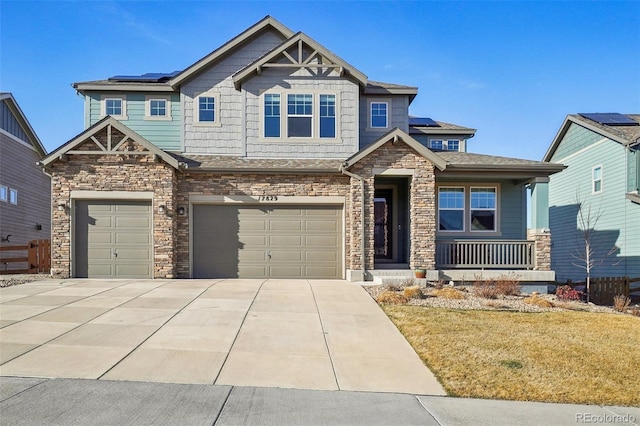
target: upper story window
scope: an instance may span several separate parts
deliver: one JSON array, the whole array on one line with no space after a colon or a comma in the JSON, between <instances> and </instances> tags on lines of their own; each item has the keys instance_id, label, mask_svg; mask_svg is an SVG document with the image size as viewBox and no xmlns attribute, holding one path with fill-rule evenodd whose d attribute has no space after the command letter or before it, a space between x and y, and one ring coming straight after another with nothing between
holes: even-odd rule
<instances>
[{"instance_id":1,"label":"upper story window","mask_svg":"<svg viewBox=\"0 0 640 426\"><path fill-rule=\"evenodd\" d=\"M370 104L370 120L369 124L371 129L385 129L389 127L388 107L389 103L387 102L372 101Z\"/></svg>"},{"instance_id":2,"label":"upper story window","mask_svg":"<svg viewBox=\"0 0 640 426\"><path fill-rule=\"evenodd\" d=\"M289 138L302 137L310 138L312 134L313 104L311 94L289 94L287 97L287 116L287 134Z\"/></svg>"},{"instance_id":3,"label":"upper story window","mask_svg":"<svg viewBox=\"0 0 640 426\"><path fill-rule=\"evenodd\" d=\"M167 97L151 96L147 96L145 100L145 119L166 120L171 120L171 110L170 99Z\"/></svg>"},{"instance_id":4,"label":"upper story window","mask_svg":"<svg viewBox=\"0 0 640 426\"><path fill-rule=\"evenodd\" d=\"M597 194L602 192L602 167L600 164L599 166L595 166L592 170L592 193Z\"/></svg>"},{"instance_id":5,"label":"upper story window","mask_svg":"<svg viewBox=\"0 0 640 426\"><path fill-rule=\"evenodd\" d=\"M326 93L265 93L262 100L263 104L262 113L262 135L266 138L310 139L315 138L336 139L338 125L337 112L337 95ZM286 109L282 108L282 101L286 99Z\"/></svg>"},{"instance_id":6,"label":"upper story window","mask_svg":"<svg viewBox=\"0 0 640 426\"><path fill-rule=\"evenodd\" d=\"M18 192L16 189L10 188L9 191L9 202L12 204L17 204L18 202Z\"/></svg>"},{"instance_id":7,"label":"upper story window","mask_svg":"<svg viewBox=\"0 0 640 426\"><path fill-rule=\"evenodd\" d=\"M103 96L101 102L101 115L104 116L109 115L115 118L120 119L127 119L127 107L126 98L123 96L110 95L108 96Z\"/></svg>"},{"instance_id":8,"label":"upper story window","mask_svg":"<svg viewBox=\"0 0 640 426\"><path fill-rule=\"evenodd\" d=\"M438 232L466 233L487 232L498 233L498 186L473 186L469 184L464 185L438 188Z\"/></svg>"},{"instance_id":9,"label":"upper story window","mask_svg":"<svg viewBox=\"0 0 640 426\"><path fill-rule=\"evenodd\" d=\"M0 201L8 202L8 189L6 186L2 185L0 185Z\"/></svg>"},{"instance_id":10,"label":"upper story window","mask_svg":"<svg viewBox=\"0 0 640 426\"><path fill-rule=\"evenodd\" d=\"M446 151L459 151L460 145L460 141L456 139L451 140L435 139L430 139L429 142L428 147L433 150Z\"/></svg>"},{"instance_id":11,"label":"upper story window","mask_svg":"<svg viewBox=\"0 0 640 426\"><path fill-rule=\"evenodd\" d=\"M220 125L220 109L219 94L208 92L197 96L194 100L194 124L211 125Z\"/></svg>"}]
</instances>

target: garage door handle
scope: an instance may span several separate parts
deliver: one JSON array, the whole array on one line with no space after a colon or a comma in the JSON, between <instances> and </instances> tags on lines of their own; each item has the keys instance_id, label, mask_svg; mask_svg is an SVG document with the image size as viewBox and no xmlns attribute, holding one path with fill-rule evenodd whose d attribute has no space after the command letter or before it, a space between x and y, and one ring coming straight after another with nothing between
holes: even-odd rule
<instances>
[{"instance_id":1,"label":"garage door handle","mask_svg":"<svg viewBox=\"0 0 640 426\"><path fill-rule=\"evenodd\" d=\"M269 260L270 258L271 260L271 255L270 251L266 251L268 252L266 253Z\"/></svg>"},{"instance_id":2,"label":"garage door handle","mask_svg":"<svg viewBox=\"0 0 640 426\"><path fill-rule=\"evenodd\" d=\"M114 258L115 256L117 258L118 255L116 251L113 251Z\"/></svg>"}]
</instances>

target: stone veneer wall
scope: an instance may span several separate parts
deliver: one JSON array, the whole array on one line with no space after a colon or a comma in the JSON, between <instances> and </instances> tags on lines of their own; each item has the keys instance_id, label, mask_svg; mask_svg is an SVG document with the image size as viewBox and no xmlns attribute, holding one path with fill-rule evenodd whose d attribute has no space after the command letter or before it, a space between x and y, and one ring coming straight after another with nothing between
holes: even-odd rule
<instances>
[{"instance_id":1,"label":"stone veneer wall","mask_svg":"<svg viewBox=\"0 0 640 426\"><path fill-rule=\"evenodd\" d=\"M394 144L388 142L350 168L353 173L365 178L365 204L366 228L364 234L366 238L366 269L374 269L374 206L375 177L373 173L373 168L392 169L409 169L413 170L410 187L410 268L422 267L428 269L435 269L436 216L435 211L435 184L434 165L425 158L419 155L404 143L399 141ZM361 267L356 267L352 266L353 270Z\"/></svg>"},{"instance_id":2,"label":"stone veneer wall","mask_svg":"<svg viewBox=\"0 0 640 426\"><path fill-rule=\"evenodd\" d=\"M198 172L186 172L179 176L178 188L176 201L179 206L188 206L190 195L243 196L259 196L267 194L281 197L288 196L345 196L345 230L350 230L353 222L350 216L350 178L343 175L308 175L286 174L275 175L265 174L222 174ZM178 258L177 271L178 277L185 278L190 277L189 252L189 213L178 217L176 233L177 260ZM347 267L353 263L352 256L352 232L345 232L345 258L344 263Z\"/></svg>"},{"instance_id":3,"label":"stone veneer wall","mask_svg":"<svg viewBox=\"0 0 640 426\"><path fill-rule=\"evenodd\" d=\"M71 207L71 191L81 190L94 191L138 191L153 192L154 272L154 278L174 278L176 261L175 256L175 236L173 232L177 215L173 213L176 209L175 196L177 187L176 170L160 160L155 161L153 155L124 155L112 154L100 155L97 146L92 142L86 142L76 149L81 150L96 150L96 155L68 155L68 161L57 161L51 164L52 184L52 241L51 247L52 263L52 275L61 278L71 277L71 249L72 243L70 237L73 210L58 211L57 206L62 203ZM124 148L132 151L145 151L142 146L130 140ZM157 205L165 205L167 213L161 216L157 211ZM106 139L106 130L95 137L103 143ZM114 128L114 138L123 139Z\"/></svg>"},{"instance_id":4,"label":"stone veneer wall","mask_svg":"<svg viewBox=\"0 0 640 426\"><path fill-rule=\"evenodd\" d=\"M543 231L534 229L529 229L527 232L527 239L535 242L534 247L534 270L543 271L551 271L551 233L547 230Z\"/></svg>"}]
</instances>

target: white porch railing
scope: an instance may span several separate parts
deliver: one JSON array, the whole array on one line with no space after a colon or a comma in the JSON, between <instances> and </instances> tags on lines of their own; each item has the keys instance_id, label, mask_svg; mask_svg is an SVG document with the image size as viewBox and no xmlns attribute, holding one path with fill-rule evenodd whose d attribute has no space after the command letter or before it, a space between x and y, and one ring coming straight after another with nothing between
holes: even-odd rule
<instances>
[{"instance_id":1,"label":"white porch railing","mask_svg":"<svg viewBox=\"0 0 640 426\"><path fill-rule=\"evenodd\" d=\"M437 240L436 245L436 268L441 269L468 268L475 268L533 269L534 265L535 246L534 241L522 240Z\"/></svg>"}]
</instances>

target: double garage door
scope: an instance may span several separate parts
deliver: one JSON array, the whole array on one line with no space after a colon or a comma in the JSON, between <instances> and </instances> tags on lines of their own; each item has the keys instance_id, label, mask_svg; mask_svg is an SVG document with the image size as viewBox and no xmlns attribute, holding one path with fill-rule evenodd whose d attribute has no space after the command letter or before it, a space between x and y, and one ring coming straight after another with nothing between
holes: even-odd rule
<instances>
[{"instance_id":1,"label":"double garage door","mask_svg":"<svg viewBox=\"0 0 640 426\"><path fill-rule=\"evenodd\" d=\"M90 200L78 200L75 204L74 231L74 276L94 278L153 278L152 210L150 201Z\"/></svg>"},{"instance_id":2,"label":"double garage door","mask_svg":"<svg viewBox=\"0 0 640 426\"><path fill-rule=\"evenodd\" d=\"M342 206L281 206L197 205L193 205L192 258L193 278L216 278L220 277L241 278L343 278L343 241Z\"/></svg>"}]
</instances>

